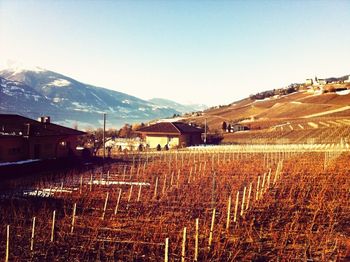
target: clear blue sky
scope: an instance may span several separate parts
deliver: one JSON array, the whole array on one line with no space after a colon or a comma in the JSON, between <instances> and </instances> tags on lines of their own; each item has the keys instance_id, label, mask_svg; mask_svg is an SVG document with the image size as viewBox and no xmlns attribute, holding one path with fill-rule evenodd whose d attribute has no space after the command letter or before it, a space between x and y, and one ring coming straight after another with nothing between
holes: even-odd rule
<instances>
[{"instance_id":1,"label":"clear blue sky","mask_svg":"<svg viewBox=\"0 0 350 262\"><path fill-rule=\"evenodd\" d=\"M326 77L350 74L350 1L182 1L178 0L154 1L32 1L0 0L0 59L11 59L38 66L65 74L83 82L120 91L146 99L154 97L168 98L184 103L205 103L209 105L226 104L260 91L282 87L294 82L300 82L313 76Z\"/></svg>"}]
</instances>

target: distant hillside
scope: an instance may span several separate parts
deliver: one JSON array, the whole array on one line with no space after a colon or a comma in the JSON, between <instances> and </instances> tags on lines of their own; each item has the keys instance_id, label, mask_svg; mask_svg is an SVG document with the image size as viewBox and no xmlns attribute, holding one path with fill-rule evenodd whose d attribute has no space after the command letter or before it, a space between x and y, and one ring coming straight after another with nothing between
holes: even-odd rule
<instances>
[{"instance_id":1,"label":"distant hillside","mask_svg":"<svg viewBox=\"0 0 350 262\"><path fill-rule=\"evenodd\" d=\"M201 114L195 114L187 118L187 120L201 124L206 120L210 130L221 130L223 122L232 123L239 123L253 129L260 129L269 128L279 124L283 124L289 121L295 121L299 119L311 119L317 117L339 117L350 116L350 83L343 83L347 76L337 78L333 78L332 83L323 85L307 86L303 84L292 84L286 88L276 89L258 93L249 97L225 106L212 107Z\"/></svg>"},{"instance_id":2,"label":"distant hillside","mask_svg":"<svg viewBox=\"0 0 350 262\"><path fill-rule=\"evenodd\" d=\"M154 98L147 101L151 101L150 102L164 107L176 109L178 111L182 113L187 113L191 112L202 111L208 108L209 107L203 104L186 104L188 105L181 104L171 100L162 98Z\"/></svg>"},{"instance_id":3,"label":"distant hillside","mask_svg":"<svg viewBox=\"0 0 350 262\"><path fill-rule=\"evenodd\" d=\"M15 68L10 68L5 70L0 71L1 82L0 97L0 112L7 113L17 113L29 117L36 118L41 115L45 115L50 114L54 121L70 126L77 121L80 126L90 126L95 127L101 125L101 114L106 112L109 123L119 126L128 122L141 122L151 120L157 118L169 117L182 112L171 107L160 105L123 93L100 87L85 84L76 80L58 73L38 68L31 69Z\"/></svg>"}]
</instances>

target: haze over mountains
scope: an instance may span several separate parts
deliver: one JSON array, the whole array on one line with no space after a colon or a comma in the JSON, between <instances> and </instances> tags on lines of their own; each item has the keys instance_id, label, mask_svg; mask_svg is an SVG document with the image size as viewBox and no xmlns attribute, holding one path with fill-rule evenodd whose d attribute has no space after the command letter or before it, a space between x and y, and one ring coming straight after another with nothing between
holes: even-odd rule
<instances>
[{"instance_id":1,"label":"haze over mountains","mask_svg":"<svg viewBox=\"0 0 350 262\"><path fill-rule=\"evenodd\" d=\"M108 123L119 127L125 123L142 122L158 118L170 117L176 114L187 112L196 111L206 107L203 105L183 105L170 100L160 99L155 99L148 101L123 93L104 88L82 83L64 75L36 67L37 68L10 68L0 71L0 113L17 113L28 117L35 118L41 115L50 115L54 122L69 126L78 123L79 128L91 126L92 127L97 127L101 125L102 117L102 113L107 113Z\"/></svg>"}]
</instances>

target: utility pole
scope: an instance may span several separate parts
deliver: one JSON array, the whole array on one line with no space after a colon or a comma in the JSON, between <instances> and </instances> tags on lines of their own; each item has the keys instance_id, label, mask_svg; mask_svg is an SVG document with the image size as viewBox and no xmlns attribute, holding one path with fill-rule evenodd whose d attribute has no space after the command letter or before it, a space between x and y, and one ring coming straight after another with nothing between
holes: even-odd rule
<instances>
[{"instance_id":1,"label":"utility pole","mask_svg":"<svg viewBox=\"0 0 350 262\"><path fill-rule=\"evenodd\" d=\"M103 161L105 158L105 137L106 121L106 113L103 113Z\"/></svg>"}]
</instances>

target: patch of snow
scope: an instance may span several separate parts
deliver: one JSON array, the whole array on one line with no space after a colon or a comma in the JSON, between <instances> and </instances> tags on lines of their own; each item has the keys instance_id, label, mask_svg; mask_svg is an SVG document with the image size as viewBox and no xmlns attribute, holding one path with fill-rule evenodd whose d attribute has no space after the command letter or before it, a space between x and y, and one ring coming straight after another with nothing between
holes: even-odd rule
<instances>
[{"instance_id":1,"label":"patch of snow","mask_svg":"<svg viewBox=\"0 0 350 262\"><path fill-rule=\"evenodd\" d=\"M43 188L45 189L31 190L27 190L23 191L23 195L25 196L29 196L46 197L50 197L54 195L54 193L73 193L73 191L77 191L79 189L77 188L70 189L58 188Z\"/></svg>"},{"instance_id":2,"label":"patch of snow","mask_svg":"<svg viewBox=\"0 0 350 262\"><path fill-rule=\"evenodd\" d=\"M58 102L62 101L62 99L58 97L54 97L56 98L53 98L53 102L56 103L60 103Z\"/></svg>"},{"instance_id":3,"label":"patch of snow","mask_svg":"<svg viewBox=\"0 0 350 262\"><path fill-rule=\"evenodd\" d=\"M100 101L104 103L105 103L102 99L95 94L96 93L91 92L92 95L94 96Z\"/></svg>"},{"instance_id":4,"label":"patch of snow","mask_svg":"<svg viewBox=\"0 0 350 262\"><path fill-rule=\"evenodd\" d=\"M346 95L350 94L350 90L348 88L347 90L337 91L336 92L337 95Z\"/></svg>"},{"instance_id":5,"label":"patch of snow","mask_svg":"<svg viewBox=\"0 0 350 262\"><path fill-rule=\"evenodd\" d=\"M127 99L125 99L121 102L124 104L130 104L131 102Z\"/></svg>"},{"instance_id":6,"label":"patch of snow","mask_svg":"<svg viewBox=\"0 0 350 262\"><path fill-rule=\"evenodd\" d=\"M136 182L120 181L116 181L98 180L94 180L93 179L92 184L97 185L127 185L146 186L150 186L150 183L144 182ZM90 184L91 184L91 182L87 183Z\"/></svg>"},{"instance_id":7,"label":"patch of snow","mask_svg":"<svg viewBox=\"0 0 350 262\"><path fill-rule=\"evenodd\" d=\"M142 112L146 111L146 109L142 107L139 107L138 110L140 111L144 111Z\"/></svg>"},{"instance_id":8,"label":"patch of snow","mask_svg":"<svg viewBox=\"0 0 350 262\"><path fill-rule=\"evenodd\" d=\"M63 87L68 86L72 83L64 79L55 79L54 81L46 85L47 86Z\"/></svg>"},{"instance_id":9,"label":"patch of snow","mask_svg":"<svg viewBox=\"0 0 350 262\"><path fill-rule=\"evenodd\" d=\"M169 122L175 122L180 121L185 118L181 117L176 117L174 118L160 119L157 121L156 122L156 123Z\"/></svg>"},{"instance_id":10,"label":"patch of snow","mask_svg":"<svg viewBox=\"0 0 350 262\"><path fill-rule=\"evenodd\" d=\"M18 165L29 163L42 161L40 160L42 159L30 159L28 160L19 161L13 162L8 162L0 163L0 166Z\"/></svg>"},{"instance_id":11,"label":"patch of snow","mask_svg":"<svg viewBox=\"0 0 350 262\"><path fill-rule=\"evenodd\" d=\"M39 100L41 97L37 95L32 95L32 96L36 102L39 101Z\"/></svg>"}]
</instances>

